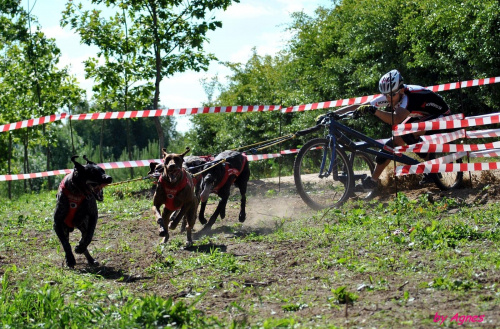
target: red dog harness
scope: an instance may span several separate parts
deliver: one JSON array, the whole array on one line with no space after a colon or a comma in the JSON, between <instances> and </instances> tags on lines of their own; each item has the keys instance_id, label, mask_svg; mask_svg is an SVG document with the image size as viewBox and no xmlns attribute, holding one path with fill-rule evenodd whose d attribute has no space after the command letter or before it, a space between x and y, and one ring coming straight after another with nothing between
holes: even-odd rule
<instances>
[{"instance_id":1,"label":"red dog harness","mask_svg":"<svg viewBox=\"0 0 500 329\"><path fill-rule=\"evenodd\" d=\"M227 162L225 163L224 164L225 171L223 179L221 181L213 190L214 193L217 193L219 189L223 187L227 182L230 177L231 181L231 185L233 183L236 178L240 175L244 168L247 161L247 159L246 154L242 154L243 156L243 160L242 165L240 170L231 167Z\"/></svg>"},{"instance_id":2,"label":"red dog harness","mask_svg":"<svg viewBox=\"0 0 500 329\"><path fill-rule=\"evenodd\" d=\"M172 186L166 181L163 179L163 175L160 176L159 181L163 187L167 197L164 204L166 209L173 211L180 209L182 207L175 207L174 202L175 197L185 186L189 184L189 187L193 188L192 181L188 179L187 175L183 172L183 176L178 185Z\"/></svg>"},{"instance_id":3,"label":"red dog harness","mask_svg":"<svg viewBox=\"0 0 500 329\"><path fill-rule=\"evenodd\" d=\"M65 187L65 183L67 179L70 174L67 174L64 178L60 183L59 188L63 193L69 200L69 210L63 222L70 228L74 228L73 220L78 209L87 196L81 193L76 194L71 192L68 188Z\"/></svg>"}]
</instances>

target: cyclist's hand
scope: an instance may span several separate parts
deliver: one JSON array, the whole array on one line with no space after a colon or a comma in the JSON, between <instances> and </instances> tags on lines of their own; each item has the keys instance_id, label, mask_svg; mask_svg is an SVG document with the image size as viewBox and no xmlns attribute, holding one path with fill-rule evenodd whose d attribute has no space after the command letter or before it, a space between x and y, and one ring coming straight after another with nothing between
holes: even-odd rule
<instances>
[{"instance_id":1,"label":"cyclist's hand","mask_svg":"<svg viewBox=\"0 0 500 329\"><path fill-rule=\"evenodd\" d=\"M372 114L374 114L377 109L378 108L372 105L360 105L353 113L353 118L355 118L356 119L369 113Z\"/></svg>"},{"instance_id":2,"label":"cyclist's hand","mask_svg":"<svg viewBox=\"0 0 500 329\"><path fill-rule=\"evenodd\" d=\"M327 117L327 114L322 114L324 115L320 115L316 117L316 125L321 124L325 117Z\"/></svg>"}]
</instances>

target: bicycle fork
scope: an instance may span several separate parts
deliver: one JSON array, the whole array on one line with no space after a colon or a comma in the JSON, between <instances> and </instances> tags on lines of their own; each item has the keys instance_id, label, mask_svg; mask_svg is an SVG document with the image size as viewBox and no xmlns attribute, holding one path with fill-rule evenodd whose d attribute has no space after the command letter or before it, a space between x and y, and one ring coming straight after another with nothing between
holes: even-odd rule
<instances>
[{"instance_id":1,"label":"bicycle fork","mask_svg":"<svg viewBox=\"0 0 500 329\"><path fill-rule=\"evenodd\" d=\"M328 143L323 151L323 156L321 165L320 169L319 178L324 178L329 177L332 172L333 172L334 178L334 179L338 179L338 173L336 169L334 173L334 165L336 161L336 143L337 143L335 135L334 135L330 133L327 136ZM328 157L328 150L331 149L331 159L327 171L325 171L325 168Z\"/></svg>"}]
</instances>

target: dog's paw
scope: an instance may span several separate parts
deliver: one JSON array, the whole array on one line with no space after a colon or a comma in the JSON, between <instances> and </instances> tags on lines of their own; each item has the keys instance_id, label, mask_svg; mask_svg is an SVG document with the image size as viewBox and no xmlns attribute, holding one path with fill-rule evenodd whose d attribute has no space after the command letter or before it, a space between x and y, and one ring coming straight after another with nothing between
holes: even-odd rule
<instances>
[{"instance_id":1,"label":"dog's paw","mask_svg":"<svg viewBox=\"0 0 500 329\"><path fill-rule=\"evenodd\" d=\"M67 258L66 261L66 266L69 268L74 268L75 264L76 266L76 261L74 257L70 257L72 258Z\"/></svg>"},{"instance_id":2,"label":"dog's paw","mask_svg":"<svg viewBox=\"0 0 500 329\"><path fill-rule=\"evenodd\" d=\"M169 237L167 234L162 240L163 241L160 243L165 244L168 242L169 238Z\"/></svg>"},{"instance_id":3,"label":"dog's paw","mask_svg":"<svg viewBox=\"0 0 500 329\"><path fill-rule=\"evenodd\" d=\"M178 222L174 220L175 221L171 221L168 226L170 230L175 230L178 224Z\"/></svg>"},{"instance_id":4,"label":"dog's paw","mask_svg":"<svg viewBox=\"0 0 500 329\"><path fill-rule=\"evenodd\" d=\"M187 249L187 248L191 248L193 246L193 242L191 241L186 241L185 246L184 248Z\"/></svg>"},{"instance_id":5,"label":"dog's paw","mask_svg":"<svg viewBox=\"0 0 500 329\"><path fill-rule=\"evenodd\" d=\"M204 226L200 232L207 232L211 231L212 226L207 224L208 225L204 225Z\"/></svg>"},{"instance_id":6,"label":"dog's paw","mask_svg":"<svg viewBox=\"0 0 500 329\"><path fill-rule=\"evenodd\" d=\"M164 228L163 227L159 227L158 231L158 235L161 237L165 237L167 234Z\"/></svg>"},{"instance_id":7,"label":"dog's paw","mask_svg":"<svg viewBox=\"0 0 500 329\"><path fill-rule=\"evenodd\" d=\"M77 245L74 250L75 250L75 253L80 254L84 253L86 251L86 247L82 247L81 245Z\"/></svg>"},{"instance_id":8,"label":"dog's paw","mask_svg":"<svg viewBox=\"0 0 500 329\"><path fill-rule=\"evenodd\" d=\"M199 220L199 222L203 225L207 224L207 219L204 217L200 217Z\"/></svg>"},{"instance_id":9,"label":"dog's paw","mask_svg":"<svg viewBox=\"0 0 500 329\"><path fill-rule=\"evenodd\" d=\"M239 218L238 217L239 222L243 223L246 219L246 214L244 214L240 213Z\"/></svg>"}]
</instances>

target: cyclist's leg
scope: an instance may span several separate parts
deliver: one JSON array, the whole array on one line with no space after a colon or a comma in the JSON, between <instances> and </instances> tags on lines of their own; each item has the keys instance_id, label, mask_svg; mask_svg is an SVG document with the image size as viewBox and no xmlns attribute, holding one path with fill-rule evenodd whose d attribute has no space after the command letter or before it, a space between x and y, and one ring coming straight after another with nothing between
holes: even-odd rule
<instances>
[{"instance_id":1,"label":"cyclist's leg","mask_svg":"<svg viewBox=\"0 0 500 329\"><path fill-rule=\"evenodd\" d=\"M375 166L374 171L372 177L373 180L377 181L384 170L389 164L391 162L392 154L384 150L382 150L383 153L387 153L389 157L377 156L375 159ZM405 145L404 139L399 136L397 136L392 139L388 140L385 145L393 149L395 143L396 146L401 146ZM393 142L394 139L394 144Z\"/></svg>"}]
</instances>

